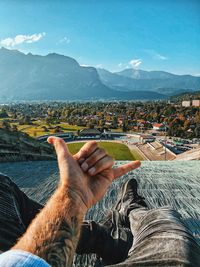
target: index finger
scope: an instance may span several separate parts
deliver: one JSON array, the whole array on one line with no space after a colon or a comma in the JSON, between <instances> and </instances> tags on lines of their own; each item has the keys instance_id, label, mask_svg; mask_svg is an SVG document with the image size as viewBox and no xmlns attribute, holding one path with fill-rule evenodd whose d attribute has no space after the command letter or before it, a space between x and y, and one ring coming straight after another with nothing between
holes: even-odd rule
<instances>
[{"instance_id":1,"label":"index finger","mask_svg":"<svg viewBox=\"0 0 200 267\"><path fill-rule=\"evenodd\" d=\"M76 159L77 160L84 159L84 160L94 152L98 147L97 142L95 141L88 141L88 142L84 144L78 152L73 156L75 160Z\"/></svg>"},{"instance_id":2,"label":"index finger","mask_svg":"<svg viewBox=\"0 0 200 267\"><path fill-rule=\"evenodd\" d=\"M140 167L141 163L139 160L135 160L137 161L130 162L114 169L113 168L114 179L115 179L139 167Z\"/></svg>"}]
</instances>

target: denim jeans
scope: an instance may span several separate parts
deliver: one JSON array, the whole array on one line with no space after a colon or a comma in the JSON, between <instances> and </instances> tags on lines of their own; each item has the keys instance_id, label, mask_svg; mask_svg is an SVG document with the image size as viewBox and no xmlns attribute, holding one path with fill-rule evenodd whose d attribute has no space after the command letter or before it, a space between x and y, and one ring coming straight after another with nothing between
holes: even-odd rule
<instances>
[{"instance_id":1,"label":"denim jeans","mask_svg":"<svg viewBox=\"0 0 200 267\"><path fill-rule=\"evenodd\" d=\"M5 176L0 174L0 251L5 251L11 248L15 244L17 240L26 230L28 226L32 220L36 215L42 207L40 204L30 199L20 190L16 184L12 182L9 178Z\"/></svg>"},{"instance_id":2,"label":"denim jeans","mask_svg":"<svg viewBox=\"0 0 200 267\"><path fill-rule=\"evenodd\" d=\"M126 267L130 266L135 267L152 266L185 266L200 267L200 248L192 235L182 222L179 213L167 207L163 207L158 209L150 210L143 208L132 210L129 217L132 233L134 237L133 243L128 256L125 261L116 265L109 265L114 266Z\"/></svg>"},{"instance_id":3,"label":"denim jeans","mask_svg":"<svg viewBox=\"0 0 200 267\"><path fill-rule=\"evenodd\" d=\"M130 248L127 259L121 263L109 266L192 266L196 267L200 266L200 248L189 231L185 227L181 221L180 216L176 211L164 207L153 210L148 210L141 208L131 211L129 218L133 240L129 238L132 244L128 244ZM17 240L26 230L32 220L43 206L27 197L7 176L0 175L0 251L4 252L11 248L15 244ZM94 222L84 222L82 226L82 238L79 242L78 247L80 254L90 252L95 253L95 249L88 244L96 245L99 250L100 245L106 247L106 243L115 244L111 239L107 240L107 233L103 232L105 239L99 238L99 234L102 230L101 226ZM102 243L97 244L100 239ZM112 248L107 246L107 250ZM119 256L123 258L124 254Z\"/></svg>"}]
</instances>

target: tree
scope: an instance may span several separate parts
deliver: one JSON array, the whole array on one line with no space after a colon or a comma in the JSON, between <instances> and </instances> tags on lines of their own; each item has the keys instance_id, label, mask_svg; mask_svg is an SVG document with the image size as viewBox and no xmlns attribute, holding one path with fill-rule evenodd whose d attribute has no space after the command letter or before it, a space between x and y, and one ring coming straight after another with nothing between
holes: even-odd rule
<instances>
[{"instance_id":1,"label":"tree","mask_svg":"<svg viewBox=\"0 0 200 267\"><path fill-rule=\"evenodd\" d=\"M12 125L12 130L13 132L17 132L18 130L17 125L13 124L15 125Z\"/></svg>"},{"instance_id":2,"label":"tree","mask_svg":"<svg viewBox=\"0 0 200 267\"><path fill-rule=\"evenodd\" d=\"M9 122L4 120L2 123L2 128L7 130L11 130L11 126Z\"/></svg>"},{"instance_id":3,"label":"tree","mask_svg":"<svg viewBox=\"0 0 200 267\"><path fill-rule=\"evenodd\" d=\"M128 123L125 119L123 122L122 129L122 131L125 132L128 130Z\"/></svg>"},{"instance_id":4,"label":"tree","mask_svg":"<svg viewBox=\"0 0 200 267\"><path fill-rule=\"evenodd\" d=\"M200 126L196 127L194 130L194 134L196 138L200 138Z\"/></svg>"},{"instance_id":5,"label":"tree","mask_svg":"<svg viewBox=\"0 0 200 267\"><path fill-rule=\"evenodd\" d=\"M196 112L194 121L195 121L196 124L200 125L200 111L199 111L197 112Z\"/></svg>"},{"instance_id":6,"label":"tree","mask_svg":"<svg viewBox=\"0 0 200 267\"><path fill-rule=\"evenodd\" d=\"M189 120L185 120L184 125L185 126L183 126L185 131L187 131L189 129L190 125L190 121Z\"/></svg>"},{"instance_id":7,"label":"tree","mask_svg":"<svg viewBox=\"0 0 200 267\"><path fill-rule=\"evenodd\" d=\"M45 126L41 126L41 128L42 128L44 132L48 132L48 128Z\"/></svg>"},{"instance_id":8,"label":"tree","mask_svg":"<svg viewBox=\"0 0 200 267\"><path fill-rule=\"evenodd\" d=\"M117 128L118 126L118 120L116 116L113 116L112 120L112 124L113 128Z\"/></svg>"},{"instance_id":9,"label":"tree","mask_svg":"<svg viewBox=\"0 0 200 267\"><path fill-rule=\"evenodd\" d=\"M8 114L5 110L1 110L0 113L0 118L8 118L9 117Z\"/></svg>"}]
</instances>

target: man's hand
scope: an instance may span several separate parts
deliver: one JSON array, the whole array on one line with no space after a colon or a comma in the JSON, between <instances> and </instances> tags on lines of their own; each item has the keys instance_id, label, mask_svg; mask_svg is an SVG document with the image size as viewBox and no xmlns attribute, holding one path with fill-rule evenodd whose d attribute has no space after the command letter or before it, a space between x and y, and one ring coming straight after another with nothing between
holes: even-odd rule
<instances>
[{"instance_id":1,"label":"man's hand","mask_svg":"<svg viewBox=\"0 0 200 267\"><path fill-rule=\"evenodd\" d=\"M65 143L63 139L55 137L49 137L48 142L54 145L57 155L58 162L60 173L60 178L61 186L66 188L69 195L75 200L78 196L85 205L87 210L88 209L103 197L113 180L140 166L140 161L131 162L117 168L112 169L114 162L112 158L106 154L105 150L98 147L96 142L92 141L85 144L78 153L74 157L70 154Z\"/></svg>"},{"instance_id":2,"label":"man's hand","mask_svg":"<svg viewBox=\"0 0 200 267\"><path fill-rule=\"evenodd\" d=\"M24 250L42 258L52 266L71 266L78 241L82 222L87 209L91 207L95 203L102 198L108 187L114 179L141 165L138 161L126 164L116 169L112 169L113 164L113 160L107 155L105 151L99 148L95 142L88 142L74 157L70 154L65 143L61 138L51 137L48 140L49 143L53 144L56 150L60 172L60 185L48 201L45 206L31 223L26 232L12 249Z\"/></svg>"}]
</instances>

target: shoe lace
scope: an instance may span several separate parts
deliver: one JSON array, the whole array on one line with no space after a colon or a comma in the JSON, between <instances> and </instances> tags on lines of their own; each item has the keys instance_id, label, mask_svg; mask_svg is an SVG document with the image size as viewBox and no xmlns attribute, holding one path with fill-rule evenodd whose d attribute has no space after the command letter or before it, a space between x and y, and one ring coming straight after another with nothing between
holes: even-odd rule
<instances>
[{"instance_id":1,"label":"shoe lace","mask_svg":"<svg viewBox=\"0 0 200 267\"><path fill-rule=\"evenodd\" d=\"M144 200L145 200L145 198L139 195L135 192L131 191L133 190L128 190L126 195L128 199L132 199L131 203L134 202L134 203L138 203Z\"/></svg>"}]
</instances>

